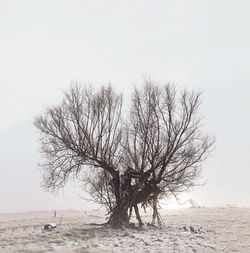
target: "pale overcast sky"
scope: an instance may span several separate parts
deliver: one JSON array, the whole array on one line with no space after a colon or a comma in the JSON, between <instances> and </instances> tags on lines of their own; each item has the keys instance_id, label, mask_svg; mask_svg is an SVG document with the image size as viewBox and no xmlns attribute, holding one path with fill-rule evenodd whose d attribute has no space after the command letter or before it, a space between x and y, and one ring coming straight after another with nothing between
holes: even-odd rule
<instances>
[{"instance_id":1,"label":"pale overcast sky","mask_svg":"<svg viewBox=\"0 0 250 253\"><path fill-rule=\"evenodd\" d=\"M128 96L136 83L140 84L145 75L152 79L164 83L171 81L181 88L185 87L203 90L204 101L201 109L204 120L204 130L217 137L216 149L204 165L201 182L206 182L205 186L198 187L185 195L185 199L191 198L201 205L212 206L229 204L243 206L250 206L250 51L250 4L248 0L123 0L88 0L0 0L0 186L0 212L21 211L40 209L59 209L66 208L89 209L94 207L79 198L79 188L70 186L66 188L64 194L54 195L44 192L40 187L40 172L36 163L40 161L38 135L32 123L35 116L41 113L46 106L58 102L62 97L62 91L73 81L78 80L99 85L110 82Z\"/></svg>"}]
</instances>

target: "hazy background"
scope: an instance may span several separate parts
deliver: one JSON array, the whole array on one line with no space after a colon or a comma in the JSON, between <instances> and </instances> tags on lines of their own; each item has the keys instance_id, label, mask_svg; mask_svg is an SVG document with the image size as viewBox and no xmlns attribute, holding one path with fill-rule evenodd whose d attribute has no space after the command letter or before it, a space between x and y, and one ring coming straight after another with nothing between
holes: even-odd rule
<instances>
[{"instance_id":1,"label":"hazy background","mask_svg":"<svg viewBox=\"0 0 250 253\"><path fill-rule=\"evenodd\" d=\"M250 206L250 93L250 34L250 5L248 0L195 0L158 0L105 1L85 0L0 0L0 212L71 208L89 209L94 207L78 197L80 192L77 187L69 186L59 196L44 192L40 187L40 173L37 164L40 160L38 134L32 124L34 117L42 112L46 106L58 102L62 97L62 92L73 81L79 80L96 85L101 85L110 81L119 90L129 95L134 85L142 83L142 79L145 75L159 82L174 82L180 87L202 89L204 101L201 109L204 117L204 130L217 137L216 149L209 160L205 163L201 181L206 182L205 186L195 188L189 193L182 197L182 201L191 198L201 205L211 206L228 204L243 206Z\"/></svg>"}]
</instances>

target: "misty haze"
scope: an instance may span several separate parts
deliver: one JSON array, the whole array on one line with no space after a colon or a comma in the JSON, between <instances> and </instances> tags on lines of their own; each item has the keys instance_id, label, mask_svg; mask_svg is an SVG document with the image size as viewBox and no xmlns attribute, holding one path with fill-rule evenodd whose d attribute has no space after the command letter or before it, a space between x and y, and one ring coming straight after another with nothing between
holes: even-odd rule
<instances>
[{"instance_id":1,"label":"misty haze","mask_svg":"<svg viewBox=\"0 0 250 253\"><path fill-rule=\"evenodd\" d=\"M249 168L250 126L249 110L250 106L250 48L249 19L250 5L247 0L197 1L141 1L97 1L0 0L0 139L0 253L25 252L76 252L80 253L121 252L250 252L250 172Z\"/></svg>"}]
</instances>

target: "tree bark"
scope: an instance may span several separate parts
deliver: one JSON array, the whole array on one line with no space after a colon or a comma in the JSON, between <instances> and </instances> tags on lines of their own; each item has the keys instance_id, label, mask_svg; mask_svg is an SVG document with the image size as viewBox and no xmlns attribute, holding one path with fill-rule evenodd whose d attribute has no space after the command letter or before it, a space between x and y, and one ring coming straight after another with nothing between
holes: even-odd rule
<instances>
[{"instance_id":1,"label":"tree bark","mask_svg":"<svg viewBox=\"0 0 250 253\"><path fill-rule=\"evenodd\" d=\"M116 202L117 204L113 209L107 223L109 225L112 227L117 228L123 226L129 226L129 221L131 216L132 210L133 207L137 218L140 228L143 224L142 220L140 216L139 210L137 205L146 201L151 193L152 193L157 189L151 185L144 185L144 188L138 191L129 194L129 189L126 190L122 192L121 196L116 196Z\"/></svg>"},{"instance_id":2,"label":"tree bark","mask_svg":"<svg viewBox=\"0 0 250 253\"><path fill-rule=\"evenodd\" d=\"M117 205L113 210L111 214L107 223L110 226L114 228L120 228L122 226L128 226L129 224L128 207L127 208L124 204L122 205Z\"/></svg>"},{"instance_id":3,"label":"tree bark","mask_svg":"<svg viewBox=\"0 0 250 253\"><path fill-rule=\"evenodd\" d=\"M143 224L142 220L140 216L138 206L136 205L134 205L134 209L136 214L136 217L139 223L139 227L141 228Z\"/></svg>"}]
</instances>

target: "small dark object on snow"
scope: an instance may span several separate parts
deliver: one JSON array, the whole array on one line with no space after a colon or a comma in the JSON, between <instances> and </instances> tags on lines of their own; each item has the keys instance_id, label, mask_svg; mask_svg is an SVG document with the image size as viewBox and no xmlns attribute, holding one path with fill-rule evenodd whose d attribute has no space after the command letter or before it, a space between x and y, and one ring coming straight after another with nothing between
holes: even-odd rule
<instances>
[{"instance_id":1,"label":"small dark object on snow","mask_svg":"<svg viewBox=\"0 0 250 253\"><path fill-rule=\"evenodd\" d=\"M188 231L187 227L185 225L183 228L184 231Z\"/></svg>"},{"instance_id":2,"label":"small dark object on snow","mask_svg":"<svg viewBox=\"0 0 250 253\"><path fill-rule=\"evenodd\" d=\"M44 226L44 230L46 230L50 231L55 228L56 228L56 224L52 223L51 224L47 224Z\"/></svg>"},{"instance_id":3,"label":"small dark object on snow","mask_svg":"<svg viewBox=\"0 0 250 253\"><path fill-rule=\"evenodd\" d=\"M196 233L196 229L195 231L194 227L191 226L189 227L191 232L194 233Z\"/></svg>"},{"instance_id":4,"label":"small dark object on snow","mask_svg":"<svg viewBox=\"0 0 250 253\"><path fill-rule=\"evenodd\" d=\"M152 227L156 227L156 225L152 223L149 223L148 221L147 226Z\"/></svg>"},{"instance_id":5,"label":"small dark object on snow","mask_svg":"<svg viewBox=\"0 0 250 253\"><path fill-rule=\"evenodd\" d=\"M204 233L202 226L199 228L198 229L199 234L200 233Z\"/></svg>"},{"instance_id":6,"label":"small dark object on snow","mask_svg":"<svg viewBox=\"0 0 250 253\"><path fill-rule=\"evenodd\" d=\"M197 233L197 232L192 225L191 227L190 225L190 231L193 233Z\"/></svg>"},{"instance_id":7,"label":"small dark object on snow","mask_svg":"<svg viewBox=\"0 0 250 253\"><path fill-rule=\"evenodd\" d=\"M201 226L200 228L196 229L192 226L190 226L190 231L193 233L204 233L203 229L202 228Z\"/></svg>"}]
</instances>

